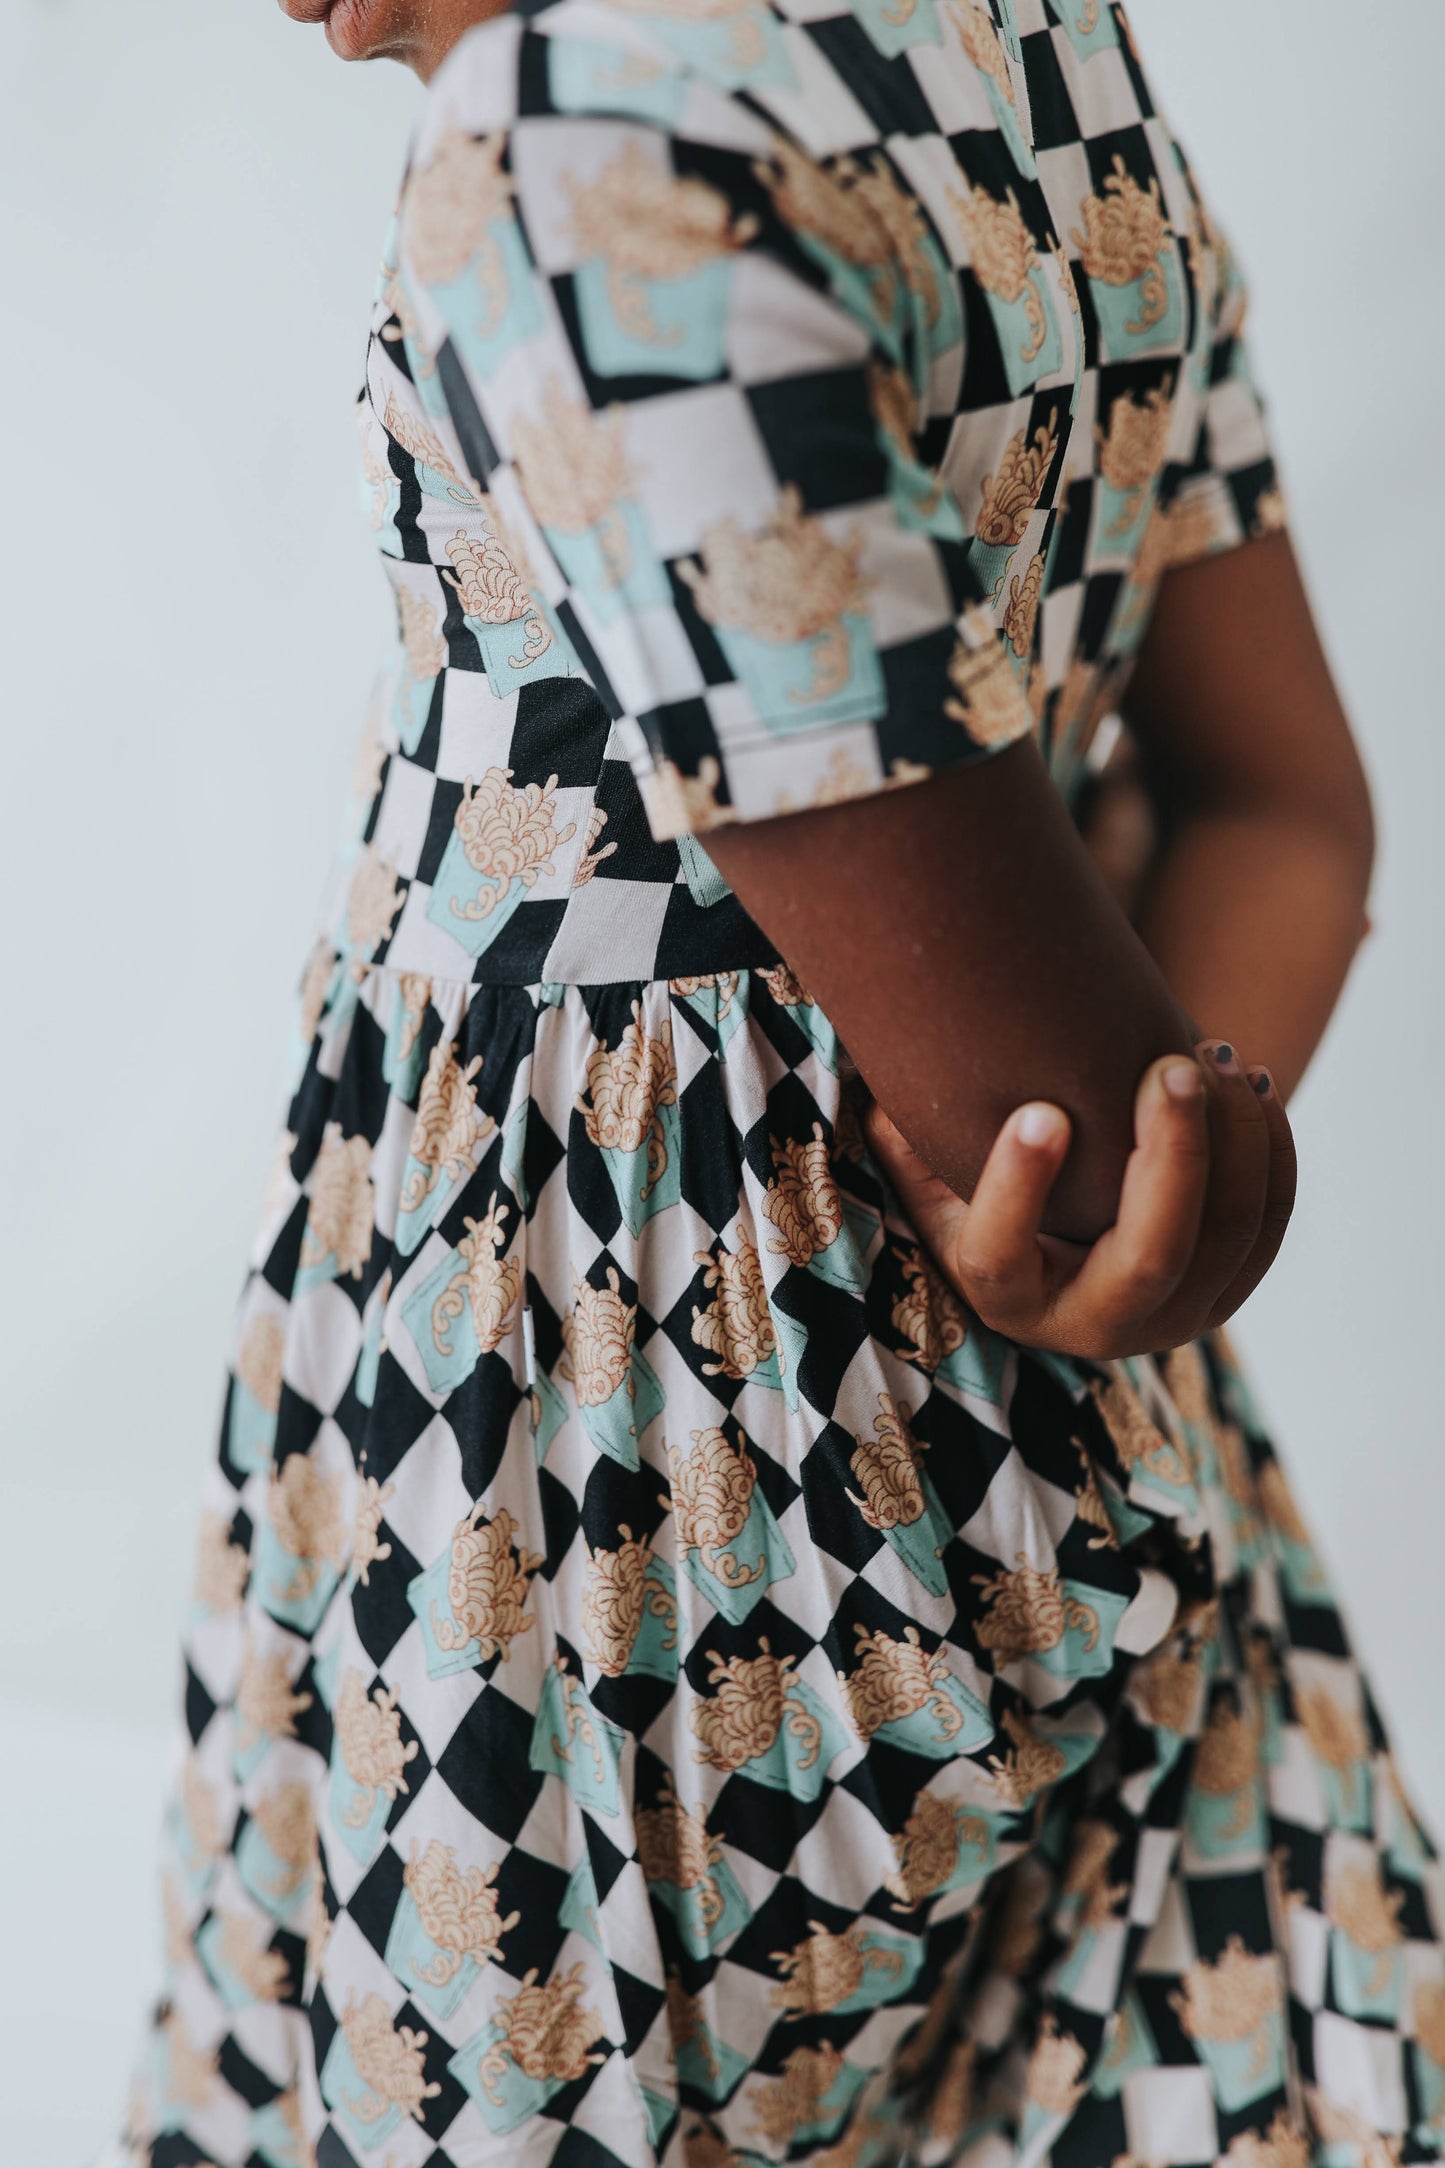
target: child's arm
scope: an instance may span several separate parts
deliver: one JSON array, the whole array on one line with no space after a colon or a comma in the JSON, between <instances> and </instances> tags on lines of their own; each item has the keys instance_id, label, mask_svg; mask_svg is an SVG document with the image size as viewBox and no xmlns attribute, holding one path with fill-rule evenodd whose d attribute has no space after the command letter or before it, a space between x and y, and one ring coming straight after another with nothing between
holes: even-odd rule
<instances>
[{"instance_id":1,"label":"child's arm","mask_svg":"<svg viewBox=\"0 0 1445 2168\"><path fill-rule=\"evenodd\" d=\"M1133 914L1137 929L1177 999L1204 1032L1226 1032L1269 1066L1283 1095L1293 1092L1324 1031L1366 928L1366 903L1374 855L1374 827L1368 785L1315 628L1289 538L1278 532L1243 547L1177 567L1166 575L1124 705L1125 718L1140 743L1161 822L1161 844Z\"/></svg>"}]
</instances>

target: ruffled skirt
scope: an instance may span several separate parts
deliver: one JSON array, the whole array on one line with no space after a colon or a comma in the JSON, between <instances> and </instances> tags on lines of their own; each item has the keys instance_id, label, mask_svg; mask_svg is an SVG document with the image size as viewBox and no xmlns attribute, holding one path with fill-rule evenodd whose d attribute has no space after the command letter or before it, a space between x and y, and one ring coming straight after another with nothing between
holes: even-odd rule
<instances>
[{"instance_id":1,"label":"ruffled skirt","mask_svg":"<svg viewBox=\"0 0 1445 2168\"><path fill-rule=\"evenodd\" d=\"M243 1298L186 1631L188 1748L168 1825L164 1893L168 1967L120 2157L169 2165L725 2168L734 2163L1241 2164L1241 2168L1436 2160L1445 2119L1445 1979L1435 1852L1407 1804L1316 1554L1223 1334L1157 1358L1090 1366L1024 1352L988 1331L938 1280L862 1143L850 1070L826 1021L782 968L627 986L463 986L324 953L307 973L284 1136Z\"/></svg>"}]
</instances>

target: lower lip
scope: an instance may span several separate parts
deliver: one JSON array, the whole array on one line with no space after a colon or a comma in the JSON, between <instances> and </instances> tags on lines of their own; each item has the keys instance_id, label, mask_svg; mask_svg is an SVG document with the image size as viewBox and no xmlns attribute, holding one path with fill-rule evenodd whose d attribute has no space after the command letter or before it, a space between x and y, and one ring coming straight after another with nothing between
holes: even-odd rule
<instances>
[{"instance_id":1,"label":"lower lip","mask_svg":"<svg viewBox=\"0 0 1445 2168\"><path fill-rule=\"evenodd\" d=\"M361 57L365 48L366 23L373 10L373 0L333 0L325 18L325 31L328 42L339 57L348 59Z\"/></svg>"}]
</instances>

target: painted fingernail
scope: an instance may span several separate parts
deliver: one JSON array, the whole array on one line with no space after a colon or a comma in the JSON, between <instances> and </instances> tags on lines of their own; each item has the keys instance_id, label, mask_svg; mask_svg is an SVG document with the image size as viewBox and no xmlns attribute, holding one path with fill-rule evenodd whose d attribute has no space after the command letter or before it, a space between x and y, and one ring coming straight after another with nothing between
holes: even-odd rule
<instances>
[{"instance_id":1,"label":"painted fingernail","mask_svg":"<svg viewBox=\"0 0 1445 2168\"><path fill-rule=\"evenodd\" d=\"M1028 1104L1018 1114L1015 1125L1016 1133L1021 1142L1030 1146L1045 1146L1054 1143L1061 1133L1063 1118L1058 1109L1047 1103Z\"/></svg>"},{"instance_id":2,"label":"painted fingernail","mask_svg":"<svg viewBox=\"0 0 1445 2168\"><path fill-rule=\"evenodd\" d=\"M1225 1041L1203 1042L1203 1051L1216 1067L1227 1069L1238 1070L1239 1065L1232 1043Z\"/></svg>"},{"instance_id":3,"label":"painted fingernail","mask_svg":"<svg viewBox=\"0 0 1445 2168\"><path fill-rule=\"evenodd\" d=\"M1186 1101L1198 1098L1204 1091L1203 1077L1196 1062L1180 1060L1169 1064L1162 1072L1162 1082L1165 1092L1175 1100Z\"/></svg>"},{"instance_id":4,"label":"painted fingernail","mask_svg":"<svg viewBox=\"0 0 1445 2168\"><path fill-rule=\"evenodd\" d=\"M1262 1097L1269 1095L1273 1088L1271 1077L1267 1069L1261 1067L1246 1071L1248 1079L1256 1093Z\"/></svg>"}]
</instances>

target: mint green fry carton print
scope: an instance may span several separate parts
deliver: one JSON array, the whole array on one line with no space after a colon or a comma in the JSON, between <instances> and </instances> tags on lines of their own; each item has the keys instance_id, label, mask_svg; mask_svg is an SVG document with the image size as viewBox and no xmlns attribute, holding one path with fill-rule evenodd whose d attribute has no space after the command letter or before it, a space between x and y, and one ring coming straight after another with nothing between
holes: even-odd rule
<instances>
[{"instance_id":1,"label":"mint green fry carton print","mask_svg":"<svg viewBox=\"0 0 1445 2168\"><path fill-rule=\"evenodd\" d=\"M463 1865L453 1847L434 1838L423 1846L414 1840L403 1873L403 1887L386 1944L385 1962L414 1998L441 2020L451 2017L488 1961L503 1963L505 1937L520 1922L520 1911L502 1914L496 1892L497 1864Z\"/></svg>"},{"instance_id":2,"label":"mint green fry carton print","mask_svg":"<svg viewBox=\"0 0 1445 2168\"><path fill-rule=\"evenodd\" d=\"M860 1490L846 1493L867 1526L879 1533L930 1595L942 1598L949 1588L942 1554L955 1531L921 1462L926 1443L915 1438L909 1426L909 1407L885 1392L878 1395L879 1408L870 1435L858 1434L849 1466Z\"/></svg>"},{"instance_id":3,"label":"mint green fry carton print","mask_svg":"<svg viewBox=\"0 0 1445 2168\"><path fill-rule=\"evenodd\" d=\"M886 706L881 666L867 616L866 590L860 568L861 533L838 542L821 523L803 515L797 490L788 486L761 530L749 535L731 518L710 527L702 536L702 562L684 561L677 570L693 591L699 613L713 627L734 675L747 689L766 728L777 735L877 719Z\"/></svg>"},{"instance_id":4,"label":"mint green fry carton print","mask_svg":"<svg viewBox=\"0 0 1445 2168\"><path fill-rule=\"evenodd\" d=\"M654 1806L635 1809L634 1821L639 1859L652 1899L670 1913L690 1954L700 1959L710 1956L752 1918L752 1911L726 1859L724 1843L710 1829L702 1807L691 1808L678 1798L670 1773Z\"/></svg>"},{"instance_id":5,"label":"mint green fry carton print","mask_svg":"<svg viewBox=\"0 0 1445 2168\"><path fill-rule=\"evenodd\" d=\"M824 170L780 136L770 145L769 160L756 169L773 198L775 208L796 237L800 247L826 275L834 295L857 321L871 329L884 352L901 367L905 360L906 297L898 259L877 210L869 208L865 185L870 169L851 159L837 161ZM876 165L870 171L891 197L888 173Z\"/></svg>"},{"instance_id":6,"label":"mint green fry carton print","mask_svg":"<svg viewBox=\"0 0 1445 2168\"><path fill-rule=\"evenodd\" d=\"M350 1998L339 2013L339 2023L319 2075L322 2099L335 2112L352 2143L368 2153L424 2115L426 2103L440 2095L441 2084L426 2079L424 2061L428 2032L396 2020L381 1996L373 1992L360 1999Z\"/></svg>"},{"instance_id":7,"label":"mint green fry carton print","mask_svg":"<svg viewBox=\"0 0 1445 2168\"><path fill-rule=\"evenodd\" d=\"M305 2138L297 2127L296 2111L298 2104L295 2093L280 2096L254 2111L248 2136L253 2152L266 2168L304 2168L301 2148Z\"/></svg>"},{"instance_id":8,"label":"mint green fry carton print","mask_svg":"<svg viewBox=\"0 0 1445 2168\"><path fill-rule=\"evenodd\" d=\"M528 1755L531 1768L559 1778L580 1805L612 1819L620 1812L620 1767L625 1735L617 1724L596 1710L581 1678L568 1668L566 1659L559 1651L544 1673Z\"/></svg>"},{"instance_id":9,"label":"mint green fry carton print","mask_svg":"<svg viewBox=\"0 0 1445 2168\"><path fill-rule=\"evenodd\" d=\"M698 1741L697 1758L722 1772L741 1771L755 1781L808 1804L820 1796L830 1765L851 1743L844 1727L828 1703L798 1674L793 1654L776 1655L766 1634L758 1637L756 1657L724 1657L716 1649L708 1648L707 1692L693 1703L689 1721Z\"/></svg>"},{"instance_id":10,"label":"mint green fry carton print","mask_svg":"<svg viewBox=\"0 0 1445 2168\"><path fill-rule=\"evenodd\" d=\"M852 0L853 12L878 50L890 59L918 45L938 45L942 42L938 7L933 0Z\"/></svg>"},{"instance_id":11,"label":"mint green fry carton print","mask_svg":"<svg viewBox=\"0 0 1445 2168\"><path fill-rule=\"evenodd\" d=\"M1445 2139L1445 1983L1423 1980L1414 1989L1411 2014L1414 2037L1411 2043L1411 2062L1419 2111L1415 2134L1423 2143L1441 2144Z\"/></svg>"},{"instance_id":12,"label":"mint green fry carton print","mask_svg":"<svg viewBox=\"0 0 1445 2168\"><path fill-rule=\"evenodd\" d=\"M1198 1958L1185 1971L1182 1988L1171 1991L1170 2000L1182 2027L1208 2069L1220 2104L1231 2115L1283 2087L1285 2071L1285 2027L1284 1986L1278 1954L1248 1952L1240 1935L1231 1934L1216 1962Z\"/></svg>"},{"instance_id":13,"label":"mint green fry carton print","mask_svg":"<svg viewBox=\"0 0 1445 2168\"><path fill-rule=\"evenodd\" d=\"M694 1303L690 1339L711 1358L701 1365L704 1378L719 1376L780 1392L791 1410L798 1408L798 1363L807 1341L803 1326L770 1299L756 1243L746 1230L738 1235L735 1251L723 1240L716 1249L696 1252L695 1263L700 1266L705 1305Z\"/></svg>"},{"instance_id":14,"label":"mint green fry carton print","mask_svg":"<svg viewBox=\"0 0 1445 2168\"><path fill-rule=\"evenodd\" d=\"M439 588L435 602L398 578L395 587L404 665L398 674L393 710L399 741L408 756L416 751L430 715L438 677L447 665L447 647L443 635Z\"/></svg>"},{"instance_id":15,"label":"mint green fry carton print","mask_svg":"<svg viewBox=\"0 0 1445 2168\"><path fill-rule=\"evenodd\" d=\"M589 1139L602 1153L627 1230L635 1237L652 1215L677 1202L681 1195L681 1160L677 1078L670 1022L653 1034L644 1019L639 1001L632 1002L632 1020L613 1049L602 1039L586 1060L587 1091L575 1100Z\"/></svg>"},{"instance_id":16,"label":"mint green fry carton print","mask_svg":"<svg viewBox=\"0 0 1445 2168\"><path fill-rule=\"evenodd\" d=\"M1131 565L1137 558L1155 503L1173 417L1169 388L1155 386L1136 399L1131 393L1120 394L1109 408L1107 426L1097 424L1099 467L1092 504L1090 546L1096 561L1103 565L1116 558L1121 566Z\"/></svg>"},{"instance_id":17,"label":"mint green fry carton print","mask_svg":"<svg viewBox=\"0 0 1445 2168\"><path fill-rule=\"evenodd\" d=\"M616 1549L588 1546L582 1622L589 1653L605 1677L646 1676L671 1682L678 1677L679 1620L675 1574L672 1565L655 1550L651 1542L634 1538L627 1524L622 1523Z\"/></svg>"},{"instance_id":18,"label":"mint green fry carton print","mask_svg":"<svg viewBox=\"0 0 1445 2168\"><path fill-rule=\"evenodd\" d=\"M771 2002L794 2016L853 2015L906 1997L922 1961L922 1943L888 1932L869 1920L858 1919L840 1934L813 1920L806 1935L790 1949L771 1953L783 1977L771 1990Z\"/></svg>"},{"instance_id":19,"label":"mint green fry carton print","mask_svg":"<svg viewBox=\"0 0 1445 2168\"><path fill-rule=\"evenodd\" d=\"M470 1377L482 1357L497 1350L511 1330L522 1280L521 1261L506 1256L508 1207L493 1193L482 1219L464 1218L464 1235L402 1303L402 1320L420 1356L429 1385L440 1398Z\"/></svg>"},{"instance_id":20,"label":"mint green fry carton print","mask_svg":"<svg viewBox=\"0 0 1445 2168\"><path fill-rule=\"evenodd\" d=\"M740 1625L764 1594L795 1571L795 1558L758 1482L756 1464L744 1437L734 1446L721 1428L713 1426L693 1431L688 1449L668 1448L670 1498L683 1570L722 1617Z\"/></svg>"},{"instance_id":21,"label":"mint green fry carton print","mask_svg":"<svg viewBox=\"0 0 1445 2168\"><path fill-rule=\"evenodd\" d=\"M268 1467L273 1454L281 1392L285 1345L284 1316L273 1310L257 1310L246 1324L236 1358L227 1415L226 1452L231 1464L245 1476Z\"/></svg>"},{"instance_id":22,"label":"mint green fry carton print","mask_svg":"<svg viewBox=\"0 0 1445 2168\"><path fill-rule=\"evenodd\" d=\"M974 1751L995 1737L995 1727L985 1706L952 1671L945 1648L926 1649L918 1626L907 1625L900 1639L881 1627L871 1632L861 1620L856 1622L851 1671L837 1671L838 1684L859 1735L867 1742L877 1738L928 1759L951 1760Z\"/></svg>"},{"instance_id":23,"label":"mint green fry carton print","mask_svg":"<svg viewBox=\"0 0 1445 2168\"><path fill-rule=\"evenodd\" d=\"M414 1098L422 1071L424 1054L422 1032L430 996L429 982L420 974L400 974L391 1000L382 1060L383 1077L398 1099L409 1101Z\"/></svg>"},{"instance_id":24,"label":"mint green fry carton print","mask_svg":"<svg viewBox=\"0 0 1445 2168\"><path fill-rule=\"evenodd\" d=\"M403 1740L397 1690L378 1684L368 1693L365 1674L353 1667L342 1673L336 1700L328 1798L329 1827L365 1868L381 1849L387 1822L399 1795L409 1791L405 1770L420 1752L417 1739Z\"/></svg>"},{"instance_id":25,"label":"mint green fry carton print","mask_svg":"<svg viewBox=\"0 0 1445 2168\"><path fill-rule=\"evenodd\" d=\"M461 2046L446 2065L449 2073L467 2091L494 2136L505 2136L533 2117L564 2087L577 2081L608 2058L604 2018L587 2000L586 1964L581 1960L542 1983L537 1968L528 1968L519 1989L499 2002L493 2020Z\"/></svg>"},{"instance_id":26,"label":"mint green fry carton print","mask_svg":"<svg viewBox=\"0 0 1445 2168\"><path fill-rule=\"evenodd\" d=\"M640 1467L638 1439L665 1406L665 1393L654 1371L635 1343L638 1308L623 1297L618 1269L609 1264L602 1287L574 1278L573 1306L561 1319L565 1352L558 1371L572 1382L583 1424L595 1445L626 1469Z\"/></svg>"},{"instance_id":27,"label":"mint green fry carton print","mask_svg":"<svg viewBox=\"0 0 1445 2168\"><path fill-rule=\"evenodd\" d=\"M564 171L561 183L570 201L572 234L577 254L575 287L582 337L591 366L599 376L658 375L702 382L718 375L724 361L724 335L734 255L757 233L752 214L734 215L726 198L700 178L676 175L634 139L593 175Z\"/></svg>"},{"instance_id":28,"label":"mint green fry carton print","mask_svg":"<svg viewBox=\"0 0 1445 2168\"><path fill-rule=\"evenodd\" d=\"M784 964L758 967L757 976L763 980L773 1000L785 1009L790 1019L806 1039L824 1068L834 1075L839 1073L841 1053L836 1030L792 971Z\"/></svg>"},{"instance_id":29,"label":"mint green fry carton print","mask_svg":"<svg viewBox=\"0 0 1445 2168\"><path fill-rule=\"evenodd\" d=\"M280 1925L301 1932L314 1909L319 1883L319 1859L314 1804L305 1785L292 1779L271 1785L256 1796L244 1822L236 1848L236 1866L242 1886L261 1908Z\"/></svg>"},{"instance_id":30,"label":"mint green fry carton print","mask_svg":"<svg viewBox=\"0 0 1445 2168\"><path fill-rule=\"evenodd\" d=\"M1098 53L1116 48L1120 42L1113 9L1102 0L1050 0L1050 12L1063 28L1080 57L1088 60Z\"/></svg>"},{"instance_id":31,"label":"mint green fry carton print","mask_svg":"<svg viewBox=\"0 0 1445 2168\"><path fill-rule=\"evenodd\" d=\"M1129 172L1121 154L1116 154L1100 188L1085 197L1081 205L1083 228L1071 228L1070 237L1088 281L1098 320L1104 361L1115 362L1139 359L1155 353L1179 354L1184 318L1184 285L1178 249L1161 200L1157 176L1151 174L1147 189Z\"/></svg>"},{"instance_id":32,"label":"mint green fry carton print","mask_svg":"<svg viewBox=\"0 0 1445 2168\"><path fill-rule=\"evenodd\" d=\"M905 1288L892 1305L891 1322L898 1337L895 1352L930 1378L947 1383L959 1393L975 1397L997 1407L1003 1404L1005 1374L1009 1365L1009 1344L983 1324L944 1280L923 1250L894 1248L893 1254L901 1269Z\"/></svg>"},{"instance_id":33,"label":"mint green fry carton print","mask_svg":"<svg viewBox=\"0 0 1445 2168\"><path fill-rule=\"evenodd\" d=\"M1059 1677L1070 1680L1106 1676L1114 1664L1114 1635L1131 1598L1126 1593L1087 1585L1061 1575L1057 1564L1038 1569L1025 1552L1018 1553L1015 1566L973 1578L986 1609L976 1629L976 1639L999 1669L1027 1661Z\"/></svg>"},{"instance_id":34,"label":"mint green fry carton print","mask_svg":"<svg viewBox=\"0 0 1445 2168\"><path fill-rule=\"evenodd\" d=\"M963 0L950 10L951 23L982 83L989 108L1020 173L1032 178L1037 172L1036 160L1024 132L1018 97L1005 44L987 7L978 0ZM908 0L884 0L885 7L903 7Z\"/></svg>"},{"instance_id":35,"label":"mint green fry carton print","mask_svg":"<svg viewBox=\"0 0 1445 2168\"><path fill-rule=\"evenodd\" d=\"M1329 1925L1330 1977L1337 2006L1353 2018L1391 2022L1399 2020L1405 1981L1405 1931L1399 1919L1405 1893L1386 1888L1380 1860L1371 1846L1337 1836L1325 1871L1325 1907Z\"/></svg>"},{"instance_id":36,"label":"mint green fry carton print","mask_svg":"<svg viewBox=\"0 0 1445 2168\"><path fill-rule=\"evenodd\" d=\"M305 1453L291 1453L271 1472L265 1515L258 1533L253 1587L260 1604L274 1619L304 1635L313 1634L329 1603L350 1553L350 1529L344 1518L340 1480Z\"/></svg>"},{"instance_id":37,"label":"mint green fry carton print","mask_svg":"<svg viewBox=\"0 0 1445 2168\"><path fill-rule=\"evenodd\" d=\"M489 504L481 519L459 529L445 547L449 565L442 570L442 579L458 596L465 625L477 644L491 690L501 699L538 680L577 675L576 658L554 612L535 594L520 537L504 527L495 506Z\"/></svg>"},{"instance_id":38,"label":"mint green fry carton print","mask_svg":"<svg viewBox=\"0 0 1445 2168\"><path fill-rule=\"evenodd\" d=\"M763 2139L785 2145L789 2141L823 2147L835 2137L844 2143L843 2126L869 2076L866 2070L849 2063L831 2041L819 2047L797 2047L789 2054L782 2079L758 2086L754 2115ZM740 2155L746 2168L760 2168L766 2154ZM800 2079L804 2104L801 2108L795 2090Z\"/></svg>"},{"instance_id":39,"label":"mint green fry carton print","mask_svg":"<svg viewBox=\"0 0 1445 2168\"><path fill-rule=\"evenodd\" d=\"M580 37L551 43L547 51L548 81L552 100L559 112L591 113L600 108L669 126L677 119L684 91L683 73L651 55Z\"/></svg>"},{"instance_id":40,"label":"mint green fry carton print","mask_svg":"<svg viewBox=\"0 0 1445 2168\"><path fill-rule=\"evenodd\" d=\"M918 1793L907 1821L894 1838L897 1867L884 1883L897 1910L905 1911L957 1889L972 1889L982 1884L995 1868L999 1838L1008 1831L1008 1818L968 1803L923 1790Z\"/></svg>"},{"instance_id":41,"label":"mint green fry carton print","mask_svg":"<svg viewBox=\"0 0 1445 2168\"><path fill-rule=\"evenodd\" d=\"M311 1178L308 1214L302 1239L296 1282L298 1293L343 1277L359 1283L370 1257L376 1198L372 1176L373 1146L364 1135L346 1135L339 1121L328 1121Z\"/></svg>"},{"instance_id":42,"label":"mint green fry carton print","mask_svg":"<svg viewBox=\"0 0 1445 2168\"><path fill-rule=\"evenodd\" d=\"M1046 418L1031 430L1026 423L1010 437L997 463L985 477L969 546L969 561L986 593L998 597L1016 552L1024 542L1057 457L1060 441L1060 408L1052 405Z\"/></svg>"},{"instance_id":43,"label":"mint green fry carton print","mask_svg":"<svg viewBox=\"0 0 1445 2168\"><path fill-rule=\"evenodd\" d=\"M665 607L670 601L670 586L649 537L625 446L626 410L621 404L598 414L569 396L559 379L551 378L542 388L537 421L520 415L513 427L523 486L530 507L570 586L584 597L600 624L610 624L625 611Z\"/></svg>"},{"instance_id":44,"label":"mint green fry carton print","mask_svg":"<svg viewBox=\"0 0 1445 2168\"><path fill-rule=\"evenodd\" d=\"M513 788L511 769L492 767L475 784L467 778L427 906L427 918L448 932L472 957L480 956L492 943L539 880L555 871L555 853L576 834L573 821L559 826L556 819L557 776Z\"/></svg>"},{"instance_id":45,"label":"mint green fry carton print","mask_svg":"<svg viewBox=\"0 0 1445 2168\"><path fill-rule=\"evenodd\" d=\"M968 245L970 266L982 289L994 326L1010 395L1016 398L1042 380L1056 375L1063 367L1063 340L1038 240L1028 226L1012 187L999 199L978 183L967 190L950 188L950 200Z\"/></svg>"},{"instance_id":46,"label":"mint green fry carton print","mask_svg":"<svg viewBox=\"0 0 1445 2168\"><path fill-rule=\"evenodd\" d=\"M1267 1848L1268 1830L1260 1713L1229 1698L1218 1698L1211 1711L1209 1721L1195 1753L1185 1815L1190 1844L1201 1857L1216 1861L1262 1859Z\"/></svg>"},{"instance_id":47,"label":"mint green fry carton print","mask_svg":"<svg viewBox=\"0 0 1445 2168\"><path fill-rule=\"evenodd\" d=\"M789 53L784 27L770 8L755 0L736 0L706 16L701 10L680 11L663 0L656 8L638 8L658 40L703 77L727 90L797 90L798 76Z\"/></svg>"},{"instance_id":48,"label":"mint green fry carton print","mask_svg":"<svg viewBox=\"0 0 1445 2168\"><path fill-rule=\"evenodd\" d=\"M444 134L427 162L413 170L407 188L402 227L403 263L449 324L452 341L468 367L487 377L511 346L533 334L542 323L536 284L513 210L514 184L503 164L506 140L501 132L475 139L464 133Z\"/></svg>"},{"instance_id":49,"label":"mint green fry carton print","mask_svg":"<svg viewBox=\"0 0 1445 2168\"><path fill-rule=\"evenodd\" d=\"M1161 2059L1141 2001L1131 1987L1121 1998L1116 2009L1114 2025L1095 2070L1092 2091L1106 2099L1117 2099L1128 2078L1138 2071L1157 2067Z\"/></svg>"},{"instance_id":50,"label":"mint green fry carton print","mask_svg":"<svg viewBox=\"0 0 1445 2168\"><path fill-rule=\"evenodd\" d=\"M409 1143L396 1221L395 1244L401 1256L410 1256L438 1220L474 1170L496 1126L492 1117L477 1105L476 1081L482 1067L482 1056L475 1055L462 1067L450 1042L441 1041L433 1048L419 1094L415 1121Z\"/></svg>"},{"instance_id":51,"label":"mint green fry carton print","mask_svg":"<svg viewBox=\"0 0 1445 2168\"><path fill-rule=\"evenodd\" d=\"M544 1559L518 1542L518 1525L505 1506L490 1515L480 1500L456 1525L449 1548L407 1586L407 1600L421 1627L428 1673L433 1679L468 1670L499 1657L508 1659L514 1637L531 1629L534 1619L527 1606L533 1578Z\"/></svg>"},{"instance_id":52,"label":"mint green fry carton print","mask_svg":"<svg viewBox=\"0 0 1445 2168\"><path fill-rule=\"evenodd\" d=\"M195 1944L205 1971L227 2009L235 2012L275 1998L285 1987L289 1970L285 1957L269 1948L270 1930L263 1923L255 1924L241 1914L219 1910L212 1912L196 1933Z\"/></svg>"}]
</instances>

